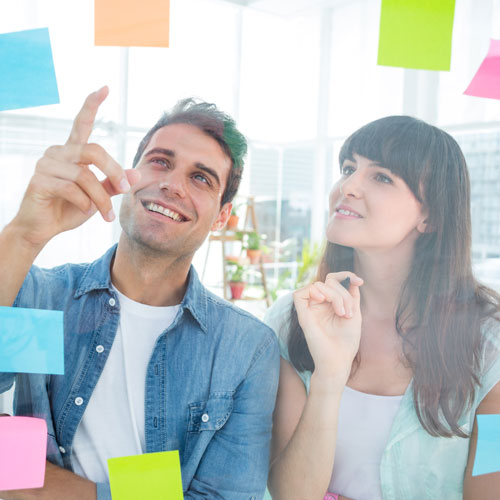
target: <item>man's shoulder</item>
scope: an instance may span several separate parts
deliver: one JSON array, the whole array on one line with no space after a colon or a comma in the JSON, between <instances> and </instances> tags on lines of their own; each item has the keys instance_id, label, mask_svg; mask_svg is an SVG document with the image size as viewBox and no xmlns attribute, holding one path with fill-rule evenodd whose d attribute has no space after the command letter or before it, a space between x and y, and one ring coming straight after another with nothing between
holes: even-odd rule
<instances>
[{"instance_id":1,"label":"man's shoulder","mask_svg":"<svg viewBox=\"0 0 500 500\"><path fill-rule=\"evenodd\" d=\"M275 336L273 330L261 320L252 314L236 306L230 302L218 296L205 288L207 303L207 310L209 317L215 319L222 325L232 325L236 328L225 328L222 330L232 334L236 332L242 334L250 334L254 336L261 335L267 339L273 341Z\"/></svg>"},{"instance_id":2,"label":"man's shoulder","mask_svg":"<svg viewBox=\"0 0 500 500\"><path fill-rule=\"evenodd\" d=\"M104 256L92 262L86 263L67 263L50 268L45 268L33 265L27 275L14 304L21 307L30 307L53 308L62 300L66 300L71 297L80 295L92 289L104 287L109 281L109 267L106 263L108 259L109 250Z\"/></svg>"}]
</instances>

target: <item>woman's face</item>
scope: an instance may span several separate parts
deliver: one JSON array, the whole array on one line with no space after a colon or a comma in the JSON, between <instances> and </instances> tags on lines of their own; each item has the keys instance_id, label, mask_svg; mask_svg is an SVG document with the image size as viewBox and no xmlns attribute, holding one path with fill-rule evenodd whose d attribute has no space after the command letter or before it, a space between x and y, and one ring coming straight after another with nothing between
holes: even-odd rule
<instances>
[{"instance_id":1,"label":"woman's face","mask_svg":"<svg viewBox=\"0 0 500 500\"><path fill-rule=\"evenodd\" d=\"M353 161L346 159L341 167L342 175L339 181L333 186L329 199L329 219L326 231L327 239L331 242L361 250L375 249L380 250L388 250L401 246L413 245L420 234L426 230L425 215L421 204L403 180L381 165L355 153Z\"/></svg>"}]
</instances>

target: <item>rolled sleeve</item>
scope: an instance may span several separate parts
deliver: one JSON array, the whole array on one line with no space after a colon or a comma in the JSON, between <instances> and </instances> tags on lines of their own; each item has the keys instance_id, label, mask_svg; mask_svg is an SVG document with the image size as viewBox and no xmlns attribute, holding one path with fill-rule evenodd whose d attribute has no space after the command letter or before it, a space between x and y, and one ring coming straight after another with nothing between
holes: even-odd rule
<instances>
[{"instance_id":1,"label":"rolled sleeve","mask_svg":"<svg viewBox=\"0 0 500 500\"><path fill-rule=\"evenodd\" d=\"M112 500L110 488L110 484L108 483L98 483L96 484L97 488L97 500Z\"/></svg>"}]
</instances>

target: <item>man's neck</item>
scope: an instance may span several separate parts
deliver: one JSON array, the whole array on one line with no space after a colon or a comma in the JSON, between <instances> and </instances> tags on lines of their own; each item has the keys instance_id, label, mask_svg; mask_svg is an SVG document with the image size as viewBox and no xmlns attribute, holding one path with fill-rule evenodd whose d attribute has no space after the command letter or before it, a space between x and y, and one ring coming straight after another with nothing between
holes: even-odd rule
<instances>
[{"instance_id":1,"label":"man's neck","mask_svg":"<svg viewBox=\"0 0 500 500\"><path fill-rule=\"evenodd\" d=\"M111 277L113 285L128 298L141 303L154 306L171 306L181 303L187 288L187 280L192 257L184 257L170 256L142 250L136 245L131 244L122 233L111 267Z\"/></svg>"}]
</instances>

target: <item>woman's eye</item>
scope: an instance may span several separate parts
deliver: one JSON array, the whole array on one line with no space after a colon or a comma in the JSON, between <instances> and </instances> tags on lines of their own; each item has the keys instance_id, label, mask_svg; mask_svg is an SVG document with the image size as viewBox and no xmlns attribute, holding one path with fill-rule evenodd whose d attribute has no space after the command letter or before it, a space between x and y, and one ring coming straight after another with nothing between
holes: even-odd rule
<instances>
[{"instance_id":1,"label":"woman's eye","mask_svg":"<svg viewBox=\"0 0 500 500\"><path fill-rule=\"evenodd\" d=\"M355 169L351 166L350 165L346 165L342 167L341 168L341 174L344 175L349 175L353 173Z\"/></svg>"},{"instance_id":2,"label":"woman's eye","mask_svg":"<svg viewBox=\"0 0 500 500\"><path fill-rule=\"evenodd\" d=\"M376 176L376 180L380 182L388 184L392 184L393 182L391 178L383 174L379 173L377 173Z\"/></svg>"}]
</instances>

